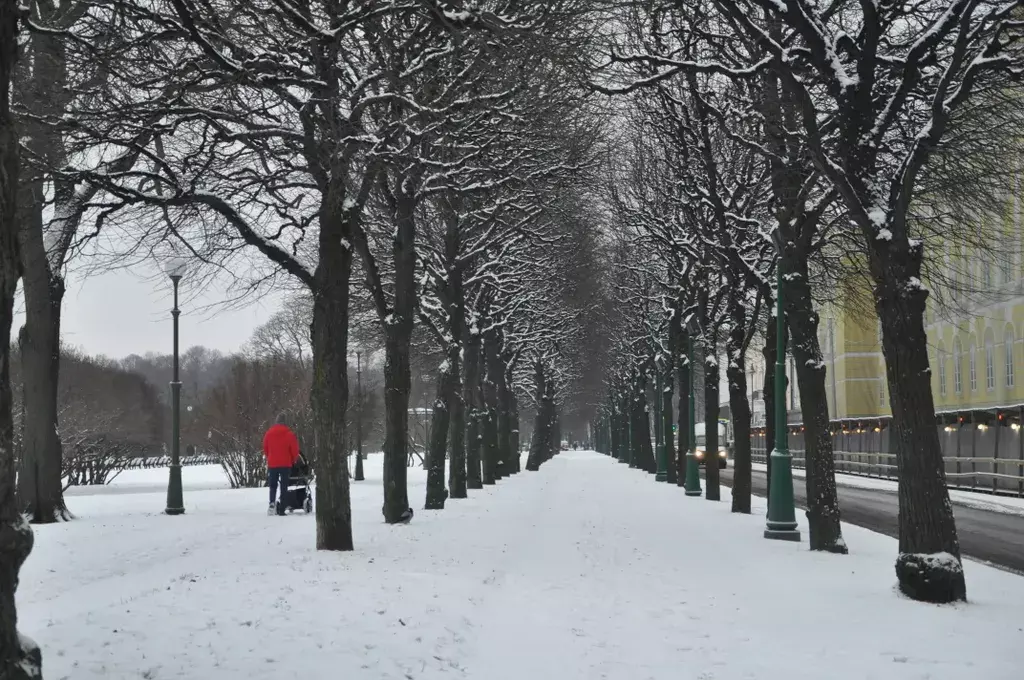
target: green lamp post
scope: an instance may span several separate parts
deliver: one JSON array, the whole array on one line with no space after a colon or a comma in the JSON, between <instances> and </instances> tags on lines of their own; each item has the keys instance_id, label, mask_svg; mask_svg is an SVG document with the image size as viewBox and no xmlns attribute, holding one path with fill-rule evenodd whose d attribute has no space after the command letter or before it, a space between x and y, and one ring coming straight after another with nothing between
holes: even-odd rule
<instances>
[{"instance_id":1,"label":"green lamp post","mask_svg":"<svg viewBox=\"0 0 1024 680\"><path fill-rule=\"evenodd\" d=\"M169 515L179 515L184 513L180 458L180 405L181 385L179 371L179 325L178 290L180 281L185 272L186 263L183 259L174 258L167 265L167 272L173 284L173 308L171 312L173 320L173 369L172 380L170 384L172 396L172 425L171 456L165 513Z\"/></svg>"},{"instance_id":2,"label":"green lamp post","mask_svg":"<svg viewBox=\"0 0 1024 680\"><path fill-rule=\"evenodd\" d=\"M775 370L775 444L769 460L770 470L769 506L764 537L769 539L793 541L801 541L795 517L795 509L791 457L788 450L787 421L787 412L785 404L786 379L785 370L785 352L786 348L783 303L783 278L781 256L777 268L777 308L776 312L777 332L777 354Z\"/></svg>"},{"instance_id":3,"label":"green lamp post","mask_svg":"<svg viewBox=\"0 0 1024 680\"><path fill-rule=\"evenodd\" d=\"M687 360L689 364L689 400L688 449L686 453L686 463L685 468L686 476L684 486L686 496L700 496L702 492L699 474L699 465L696 454L695 402L694 367L693 332L688 333Z\"/></svg>"},{"instance_id":4,"label":"green lamp post","mask_svg":"<svg viewBox=\"0 0 1024 680\"><path fill-rule=\"evenodd\" d=\"M656 481L663 482L668 480L668 468L665 441L664 442L663 421L664 397L662 381L662 373L656 365L656 388L655 403L654 426L656 441L656 452L657 460Z\"/></svg>"}]
</instances>

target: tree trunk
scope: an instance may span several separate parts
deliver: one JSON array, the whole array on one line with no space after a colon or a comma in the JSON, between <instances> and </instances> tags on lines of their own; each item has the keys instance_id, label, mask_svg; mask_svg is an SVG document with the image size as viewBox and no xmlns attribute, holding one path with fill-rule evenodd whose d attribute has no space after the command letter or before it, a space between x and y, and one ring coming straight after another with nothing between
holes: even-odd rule
<instances>
[{"instance_id":1,"label":"tree trunk","mask_svg":"<svg viewBox=\"0 0 1024 680\"><path fill-rule=\"evenodd\" d=\"M450 463L449 482L450 497L456 499L468 498L467 482L466 445L465 441L466 433L465 403L460 388L460 379L461 367L459 347L456 347L449 360L452 366L452 377L454 384L454 389L450 403L450 446L449 459Z\"/></svg>"},{"instance_id":2,"label":"tree trunk","mask_svg":"<svg viewBox=\"0 0 1024 680\"><path fill-rule=\"evenodd\" d=\"M777 355L777 325L772 315L768 320L765 342L762 352L764 359L764 375L762 396L765 408L765 453L766 475L766 489L771 489L771 454L774 449L775 441L775 406L775 371ZM766 502L770 502L770 494L766 494ZM775 309L777 305L773 303L771 308Z\"/></svg>"},{"instance_id":3,"label":"tree trunk","mask_svg":"<svg viewBox=\"0 0 1024 680\"><path fill-rule=\"evenodd\" d=\"M384 500L383 511L385 522L391 524L401 522L410 507L407 491L408 447L408 415L411 380L408 338L395 329L388 333L385 343L385 366L384 370L385 402L385 431L383 471Z\"/></svg>"},{"instance_id":4,"label":"tree trunk","mask_svg":"<svg viewBox=\"0 0 1024 680\"><path fill-rule=\"evenodd\" d=\"M690 401L692 396L690 392L691 370L690 357L688 352L689 336L686 332L680 332L680 360L677 368L679 389L678 416L678 451L676 471L676 484L680 487L685 487L686 467L686 455L692 444L689 440L691 426L690 419Z\"/></svg>"},{"instance_id":5,"label":"tree trunk","mask_svg":"<svg viewBox=\"0 0 1024 680\"><path fill-rule=\"evenodd\" d=\"M810 549L842 554L848 553L842 535L839 504L836 486L832 438L829 426L828 403L826 384L826 369L821 353L818 337L819 315L814 311L805 258L786 258L784 265L784 303L791 350L796 367L796 378L800 389L802 418L805 429L805 452L807 511Z\"/></svg>"},{"instance_id":6,"label":"tree trunk","mask_svg":"<svg viewBox=\"0 0 1024 680\"><path fill-rule=\"evenodd\" d=\"M313 380L311 391L317 490L315 507L317 528L317 550L352 550L351 504L347 460L349 450L347 445L345 416L348 399L347 364L349 279L351 271L351 254L345 247L322 234L320 259L315 276L318 288L313 291L312 346ZM329 220L321 217L321 225Z\"/></svg>"},{"instance_id":7,"label":"tree trunk","mask_svg":"<svg viewBox=\"0 0 1024 680\"><path fill-rule=\"evenodd\" d=\"M651 409L647 397L647 392L645 388L640 394L640 410L639 414L641 427L640 436L640 441L643 459L643 463L640 467L651 474L656 474L657 470L657 464L655 452L652 443Z\"/></svg>"},{"instance_id":8,"label":"tree trunk","mask_svg":"<svg viewBox=\"0 0 1024 680\"><path fill-rule=\"evenodd\" d=\"M704 375L705 399L705 445L704 450L706 485L705 496L707 500L720 501L720 483L718 427L719 413L719 392L720 370L717 359L714 355L712 350L705 352Z\"/></svg>"},{"instance_id":9,"label":"tree trunk","mask_svg":"<svg viewBox=\"0 0 1024 680\"><path fill-rule=\"evenodd\" d=\"M480 341L473 328L467 335L464 350L465 373L463 390L467 421L466 436L467 484L468 489L483 489L481 462L480 411L479 395L480 371Z\"/></svg>"},{"instance_id":10,"label":"tree trunk","mask_svg":"<svg viewBox=\"0 0 1024 680\"><path fill-rule=\"evenodd\" d=\"M61 478L63 453L57 427L57 399L60 353L60 313L64 290L63 282L59 275L51 278L42 239L42 224L21 229L21 248L26 314L26 322L18 336L23 368L24 422L22 447L18 478L18 496L20 509L35 523L50 523L71 518L63 499Z\"/></svg>"},{"instance_id":11,"label":"tree trunk","mask_svg":"<svg viewBox=\"0 0 1024 680\"><path fill-rule=\"evenodd\" d=\"M527 471L537 471L543 461L546 450L546 440L549 436L549 423L547 415L547 409L545 377L542 364L538 362L535 366L535 391L537 408L530 449L526 467Z\"/></svg>"},{"instance_id":12,"label":"tree trunk","mask_svg":"<svg viewBox=\"0 0 1024 680\"><path fill-rule=\"evenodd\" d=\"M956 526L948 493L931 388L924 315L927 290L907 285L907 281L920 280L920 247L903 254L893 249L888 252L888 261L872 268L882 271L876 292L876 305L883 332L883 345L893 418L890 440L895 443L899 475L899 553L895 568L901 591L913 599L932 602L948 602L967 599Z\"/></svg>"},{"instance_id":13,"label":"tree trunk","mask_svg":"<svg viewBox=\"0 0 1024 680\"><path fill-rule=\"evenodd\" d=\"M34 535L20 513L16 497L13 416L13 397L10 380L10 334L13 321L13 304L20 272L16 202L19 166L17 133L10 111L10 85L17 55L18 3L13 0L0 0L0 678L7 680L25 680L41 678L41 654L39 648L18 634L15 596L20 568L32 549Z\"/></svg>"},{"instance_id":14,"label":"tree trunk","mask_svg":"<svg viewBox=\"0 0 1024 680\"><path fill-rule=\"evenodd\" d=\"M510 423L511 445L514 457L516 473L521 472L521 450L520 427L521 427L518 402L514 389L510 387L509 391L511 408L510 413Z\"/></svg>"},{"instance_id":15,"label":"tree trunk","mask_svg":"<svg viewBox=\"0 0 1024 680\"><path fill-rule=\"evenodd\" d=\"M518 472L516 461L516 453L512 446L512 416L511 391L507 384L506 366L499 358L496 370L500 371L498 375L498 440L500 455L503 462L503 470L506 475L511 475Z\"/></svg>"},{"instance_id":16,"label":"tree trunk","mask_svg":"<svg viewBox=\"0 0 1024 680\"><path fill-rule=\"evenodd\" d=\"M438 373L437 384L437 394L431 416L431 431L428 455L428 465L425 509L443 509L448 493L445 487L445 469L446 449L450 424L451 405L456 398L457 382L453 372L452 355L458 353L457 347L444 363Z\"/></svg>"},{"instance_id":17,"label":"tree trunk","mask_svg":"<svg viewBox=\"0 0 1024 680\"><path fill-rule=\"evenodd\" d=\"M481 394L484 414L483 427L483 471L482 480L485 485L494 485L502 476L502 462L498 439L498 431L497 414L499 407L495 372L501 369L494 365L498 361L497 354L498 350L493 332L486 337L482 346L482 363L485 369L481 387Z\"/></svg>"},{"instance_id":18,"label":"tree trunk","mask_svg":"<svg viewBox=\"0 0 1024 680\"><path fill-rule=\"evenodd\" d=\"M732 503L731 512L751 514L751 482L752 472L751 449L751 414L747 394L746 372L744 346L747 331L745 309L734 301L731 309L732 325L727 345L728 358L727 373L730 407L734 434Z\"/></svg>"}]
</instances>

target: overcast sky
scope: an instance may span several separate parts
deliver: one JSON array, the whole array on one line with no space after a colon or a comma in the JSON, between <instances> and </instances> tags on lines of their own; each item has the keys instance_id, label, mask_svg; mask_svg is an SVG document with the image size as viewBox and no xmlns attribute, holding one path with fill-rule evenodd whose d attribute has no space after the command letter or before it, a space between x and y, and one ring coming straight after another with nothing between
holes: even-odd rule
<instances>
[{"instance_id":1,"label":"overcast sky","mask_svg":"<svg viewBox=\"0 0 1024 680\"><path fill-rule=\"evenodd\" d=\"M155 271L138 267L131 269L88 275L81 271L70 273L63 307L62 336L65 343L95 355L100 354L115 358L150 352L168 354L172 351L171 282L166 276L154 277ZM253 303L242 309L215 307L226 298L225 291L214 285L201 292L189 288L187 279L182 282L180 339L182 351L193 345L201 345L227 353L239 350L254 330L279 308L280 298L274 297ZM19 313L11 330L15 338L23 320Z\"/></svg>"}]
</instances>

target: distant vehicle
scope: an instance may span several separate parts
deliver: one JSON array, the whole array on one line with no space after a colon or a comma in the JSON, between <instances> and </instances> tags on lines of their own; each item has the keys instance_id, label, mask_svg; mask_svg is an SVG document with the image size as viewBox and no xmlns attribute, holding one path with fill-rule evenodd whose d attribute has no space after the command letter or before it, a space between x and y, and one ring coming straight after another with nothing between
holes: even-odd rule
<instances>
[{"instance_id":1,"label":"distant vehicle","mask_svg":"<svg viewBox=\"0 0 1024 680\"><path fill-rule=\"evenodd\" d=\"M569 450L569 445L568 441L564 440L562 440L560 444L560 446L561 450L565 451Z\"/></svg>"},{"instance_id":2,"label":"distant vehicle","mask_svg":"<svg viewBox=\"0 0 1024 680\"><path fill-rule=\"evenodd\" d=\"M717 423L718 435L718 447L717 456L720 469L727 468L732 446L732 442L728 438L728 431L727 424L723 422ZM695 424L696 446L696 456L700 465L704 465L709 457L706 450L706 427L704 422Z\"/></svg>"}]
</instances>

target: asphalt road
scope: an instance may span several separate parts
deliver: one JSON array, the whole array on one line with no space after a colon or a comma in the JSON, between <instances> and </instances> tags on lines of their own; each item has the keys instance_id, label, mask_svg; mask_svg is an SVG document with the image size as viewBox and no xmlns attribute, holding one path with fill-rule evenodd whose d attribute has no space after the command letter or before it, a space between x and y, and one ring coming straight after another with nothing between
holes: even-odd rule
<instances>
[{"instance_id":1,"label":"asphalt road","mask_svg":"<svg viewBox=\"0 0 1024 680\"><path fill-rule=\"evenodd\" d=\"M1024 574L1024 516L993 512L955 504L953 508L963 555ZM838 490L842 520L894 537L898 534L897 518L898 500L896 493L879 490L864 489L839 485ZM754 495L766 496L766 473L754 470L752 480L752 488ZM794 490L797 504L803 506L806 500L805 481L801 478L794 478ZM732 468L720 471L722 483L729 486L732 482Z\"/></svg>"}]
</instances>

